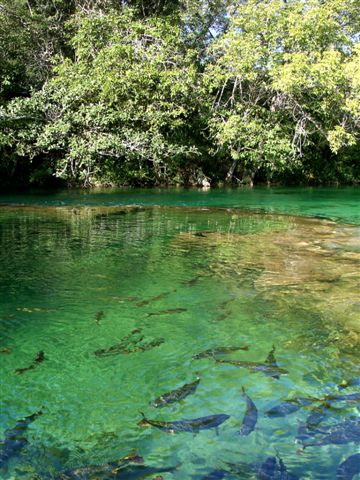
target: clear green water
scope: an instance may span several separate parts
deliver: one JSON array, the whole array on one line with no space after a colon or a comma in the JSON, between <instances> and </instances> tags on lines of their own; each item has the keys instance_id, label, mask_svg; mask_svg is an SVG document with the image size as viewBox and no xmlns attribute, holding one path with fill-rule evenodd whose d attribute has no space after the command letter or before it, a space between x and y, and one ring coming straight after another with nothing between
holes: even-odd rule
<instances>
[{"instance_id":1,"label":"clear green water","mask_svg":"<svg viewBox=\"0 0 360 480\"><path fill-rule=\"evenodd\" d=\"M0 194L0 204L12 204L60 206L70 205L77 206L100 206L136 205L149 206L158 205L239 208L244 208L272 213L280 213L324 217L334 220L360 225L360 188L352 187L333 188L329 187L315 188L286 188L280 187L272 188L259 187L251 189L247 188L209 189L211 190L174 188L164 189L159 188L145 189L108 189L59 191L58 193L50 195L43 191L35 191L30 194Z\"/></svg>"},{"instance_id":2,"label":"clear green water","mask_svg":"<svg viewBox=\"0 0 360 480\"><path fill-rule=\"evenodd\" d=\"M360 449L355 443L306 448L300 455L295 438L299 424L309 416L310 406L283 418L269 419L263 413L288 397L320 396L337 392L336 385L342 381L360 376L359 227L355 190L325 195L320 206L317 194L305 192L300 206L291 194L271 203L278 193L262 191L250 207L261 209L259 198L263 196L267 211L313 214L340 219L336 222L305 217L259 213L234 209L198 208L205 200L202 192L135 192L131 202L130 193L62 194L58 197L1 197L1 203L26 203L26 207L10 206L0 208L0 348L9 348L12 353L0 353L2 371L0 437L20 419L44 406L44 413L27 430L28 445L0 474L3 479L53 478L63 469L116 460L135 448L149 466L179 465L176 472L162 474L167 479L202 478L214 468L226 468L226 462L257 464L279 451L289 470L303 479L333 479L339 462ZM248 345L250 350L235 352L225 358L263 362L274 343L279 365L290 372L276 380L257 372L216 363L211 359L193 360L192 355L216 346ZM170 435L154 428L140 428L140 410L154 420L177 420L225 412L232 417L216 430ZM93 351L115 345L134 328L141 328L148 341L161 336L165 343L148 351L98 358ZM198 372L202 378L196 393L163 409L155 409L148 404L158 396L195 379ZM237 435L246 409L240 390L243 385L260 412L255 431L245 438ZM359 414L358 403L338 403L328 412L327 425ZM207 197L209 207L225 201L227 208L238 204L242 194L217 191ZM40 349L47 359L33 370L15 376L15 369L29 366ZM118 208L110 205L159 203L174 207ZM149 314L182 308L186 311L157 315ZM173 208L183 201L194 206ZM97 324L95 316L98 311L105 313ZM356 386L343 393L357 392ZM66 206L54 207L64 201Z\"/></svg>"}]
</instances>

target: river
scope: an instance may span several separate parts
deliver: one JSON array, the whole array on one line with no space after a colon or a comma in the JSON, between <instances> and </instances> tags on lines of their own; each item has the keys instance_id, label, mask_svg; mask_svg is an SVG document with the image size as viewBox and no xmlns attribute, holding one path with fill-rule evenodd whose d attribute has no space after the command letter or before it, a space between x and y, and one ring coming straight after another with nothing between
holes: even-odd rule
<instances>
[{"instance_id":1,"label":"river","mask_svg":"<svg viewBox=\"0 0 360 480\"><path fill-rule=\"evenodd\" d=\"M42 414L25 431L26 444L5 462L1 474L5 480L58 478L66 469L110 463L136 449L146 465L156 468L175 467L171 472L161 474L164 479L257 478L266 458L279 455L290 473L307 480L335 479L338 465L358 450L358 444L347 437L341 444L321 444L333 425L359 421L359 401L328 400L324 397L360 392L357 385L339 391L338 385L360 377L359 349L360 345L360 188L256 188L252 189L187 190L181 189L129 189L0 195L0 359L2 368L0 438L4 439L19 420L40 410ZM154 427L140 427L141 411L151 420L173 421L226 413L230 417L216 429L170 434ZM149 403L156 398L196 379L201 378L196 391L181 400L157 409ZM238 435L247 408L242 386L257 407L258 417L254 430L246 436ZM322 411L319 434L310 433L305 443L320 443L304 448L299 433L312 413ZM269 416L268 411L286 399L312 399L287 416ZM263 366L272 350L280 375L274 374ZM125 470L119 478L156 478L154 473L147 477ZM246 347L226 353L214 350L224 347ZM89 475L80 478L117 478L114 474L102 477ZM195 355L213 348L211 355ZM215 470L218 476L206 477Z\"/></svg>"}]
</instances>

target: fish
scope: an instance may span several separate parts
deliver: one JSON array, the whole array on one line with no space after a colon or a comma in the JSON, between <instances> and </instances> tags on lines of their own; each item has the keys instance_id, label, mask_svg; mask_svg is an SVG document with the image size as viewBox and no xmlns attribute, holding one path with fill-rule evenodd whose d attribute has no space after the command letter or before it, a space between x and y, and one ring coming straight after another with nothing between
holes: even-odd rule
<instances>
[{"instance_id":1,"label":"fish","mask_svg":"<svg viewBox=\"0 0 360 480\"><path fill-rule=\"evenodd\" d=\"M296 439L303 443L306 440L313 437L318 434L322 434L326 433L329 427L323 426L319 426L326 418L326 412L328 409L329 405L325 403L312 409L310 414L307 418L305 422L299 425L297 433Z\"/></svg>"},{"instance_id":2,"label":"fish","mask_svg":"<svg viewBox=\"0 0 360 480\"><path fill-rule=\"evenodd\" d=\"M199 280L202 277L199 275L187 281L182 282L182 285L188 286L192 286L196 284Z\"/></svg>"},{"instance_id":3,"label":"fish","mask_svg":"<svg viewBox=\"0 0 360 480\"><path fill-rule=\"evenodd\" d=\"M242 462L233 463L225 462L229 470L230 471L226 473L230 473L237 477L241 478L242 480L245 479L249 478L254 479L255 477L254 478L255 471L257 466L253 464L249 464Z\"/></svg>"},{"instance_id":4,"label":"fish","mask_svg":"<svg viewBox=\"0 0 360 480\"><path fill-rule=\"evenodd\" d=\"M180 401L187 396L195 392L200 381L198 376L197 379L191 383L185 384L177 389L171 391L162 395L150 403L156 408L163 407L169 404Z\"/></svg>"},{"instance_id":5,"label":"fish","mask_svg":"<svg viewBox=\"0 0 360 480\"><path fill-rule=\"evenodd\" d=\"M142 464L144 460L143 457L137 455L136 450L131 450L128 454L116 461L100 465L90 465L78 468L66 470L56 477L56 480L86 480L90 479L97 480L106 480L110 478L117 478L116 474L124 470L129 464Z\"/></svg>"},{"instance_id":6,"label":"fish","mask_svg":"<svg viewBox=\"0 0 360 480\"><path fill-rule=\"evenodd\" d=\"M197 433L201 430L213 428L217 427L226 421L231 416L224 414L219 414L211 415L194 419L185 419L177 421L169 422L159 421L147 419L144 414L140 412L143 418L138 423L138 425L143 426L152 426L164 431L171 432L188 432Z\"/></svg>"},{"instance_id":7,"label":"fish","mask_svg":"<svg viewBox=\"0 0 360 480\"><path fill-rule=\"evenodd\" d=\"M197 354L193 355L193 359L213 358L217 355L232 353L232 352L242 350L246 351L249 350L249 346L241 346L237 347L215 347L204 351Z\"/></svg>"},{"instance_id":8,"label":"fish","mask_svg":"<svg viewBox=\"0 0 360 480\"><path fill-rule=\"evenodd\" d=\"M164 467L157 467L142 465L131 465L126 467L115 474L113 478L116 480L130 480L143 479L148 478L149 475L154 475L160 473L173 473L177 470L178 466ZM107 476L105 480L109 480Z\"/></svg>"},{"instance_id":9,"label":"fish","mask_svg":"<svg viewBox=\"0 0 360 480\"><path fill-rule=\"evenodd\" d=\"M142 352L148 350L161 345L165 340L164 338L158 337L149 342L141 344L136 345L130 352L130 350L124 353Z\"/></svg>"},{"instance_id":10,"label":"fish","mask_svg":"<svg viewBox=\"0 0 360 480\"><path fill-rule=\"evenodd\" d=\"M282 460L279 456L277 457L268 457L261 465L257 473L257 480L299 480L297 476L293 474L288 472L286 466Z\"/></svg>"},{"instance_id":11,"label":"fish","mask_svg":"<svg viewBox=\"0 0 360 480\"><path fill-rule=\"evenodd\" d=\"M338 389L341 390L342 390L349 387L356 386L360 386L360 377L353 379L351 379L342 383L338 385Z\"/></svg>"},{"instance_id":12,"label":"fish","mask_svg":"<svg viewBox=\"0 0 360 480\"><path fill-rule=\"evenodd\" d=\"M121 339L120 343L114 345L106 349L99 349L94 352L96 356L101 356L99 357L115 355L122 353L129 353L130 346L133 346L142 341L144 337L140 328L136 328L127 335Z\"/></svg>"},{"instance_id":13,"label":"fish","mask_svg":"<svg viewBox=\"0 0 360 480\"><path fill-rule=\"evenodd\" d=\"M0 349L0 353L3 353L10 354L12 350L11 349L10 347L4 347Z\"/></svg>"},{"instance_id":14,"label":"fish","mask_svg":"<svg viewBox=\"0 0 360 480\"><path fill-rule=\"evenodd\" d=\"M332 429L334 428L334 425L319 425L327 418L327 413L332 407L329 402L324 402L312 409L310 414L307 418L305 423L300 424L296 438L302 442L314 436L328 433Z\"/></svg>"},{"instance_id":15,"label":"fish","mask_svg":"<svg viewBox=\"0 0 360 480\"><path fill-rule=\"evenodd\" d=\"M272 349L269 353L267 359L263 362L242 361L238 360L225 360L215 359L216 363L220 363L233 365L233 366L246 368L253 371L259 371L263 373L267 376L278 379L280 378L280 375L285 375L289 373L287 370L282 368L278 366L274 355L275 349L274 345Z\"/></svg>"},{"instance_id":16,"label":"fish","mask_svg":"<svg viewBox=\"0 0 360 480\"><path fill-rule=\"evenodd\" d=\"M99 324L101 319L104 317L104 313L103 311L100 311L96 312L95 316L95 320L97 324Z\"/></svg>"},{"instance_id":17,"label":"fish","mask_svg":"<svg viewBox=\"0 0 360 480\"><path fill-rule=\"evenodd\" d=\"M18 375L25 373L27 371L34 369L37 365L41 363L45 360L45 356L43 351L39 351L30 366L23 368L19 368L15 370L15 373Z\"/></svg>"},{"instance_id":18,"label":"fish","mask_svg":"<svg viewBox=\"0 0 360 480\"><path fill-rule=\"evenodd\" d=\"M315 399L301 397L299 398L289 399L284 401L265 412L265 415L272 418L277 417L283 417L288 415L297 411L302 407L312 404Z\"/></svg>"},{"instance_id":19,"label":"fish","mask_svg":"<svg viewBox=\"0 0 360 480\"><path fill-rule=\"evenodd\" d=\"M307 418L305 423L307 428L307 430L313 430L317 428L320 424L326 417L325 410L325 406L322 406L322 407L314 409L311 413Z\"/></svg>"},{"instance_id":20,"label":"fish","mask_svg":"<svg viewBox=\"0 0 360 480\"><path fill-rule=\"evenodd\" d=\"M257 473L257 478L260 480L270 480L274 478L275 474L277 471L277 461L276 457L268 457L261 465Z\"/></svg>"},{"instance_id":21,"label":"fish","mask_svg":"<svg viewBox=\"0 0 360 480\"><path fill-rule=\"evenodd\" d=\"M229 316L231 312L227 309L226 308L229 304L235 300L235 298L231 298L222 302L217 306L217 310L221 310L219 311L223 313L219 313L216 318L216 321L222 321L229 317Z\"/></svg>"},{"instance_id":22,"label":"fish","mask_svg":"<svg viewBox=\"0 0 360 480\"><path fill-rule=\"evenodd\" d=\"M129 334L124 337L123 336L122 342L127 343L136 343L142 340L143 339L142 330L139 328L134 328Z\"/></svg>"},{"instance_id":23,"label":"fish","mask_svg":"<svg viewBox=\"0 0 360 480\"><path fill-rule=\"evenodd\" d=\"M258 412L256 407L254 403L248 395L247 395L244 387L242 387L242 395L244 396L247 405L246 410L239 433L242 436L246 436L250 434L255 428L257 422L258 416Z\"/></svg>"},{"instance_id":24,"label":"fish","mask_svg":"<svg viewBox=\"0 0 360 480\"><path fill-rule=\"evenodd\" d=\"M137 307L140 307L145 306L153 302L166 298L172 292L165 292L150 298L146 300L143 300L137 303L136 304Z\"/></svg>"},{"instance_id":25,"label":"fish","mask_svg":"<svg viewBox=\"0 0 360 480\"><path fill-rule=\"evenodd\" d=\"M119 354L127 354L146 351L162 344L165 340L162 338L156 338L149 342L141 343L144 337L141 333L139 336L134 338L130 340L127 338L130 336L125 337L120 343L113 346L107 349L100 349L95 351L95 355L101 357L114 355ZM140 329L135 329L132 333L140 333Z\"/></svg>"},{"instance_id":26,"label":"fish","mask_svg":"<svg viewBox=\"0 0 360 480\"><path fill-rule=\"evenodd\" d=\"M228 305L234 301L235 301L235 298L233 297L231 298L229 298L219 304L218 303L217 309L224 310Z\"/></svg>"},{"instance_id":27,"label":"fish","mask_svg":"<svg viewBox=\"0 0 360 480\"><path fill-rule=\"evenodd\" d=\"M360 453L352 455L339 465L337 471L336 476L336 480L352 480L354 476L360 473Z\"/></svg>"},{"instance_id":28,"label":"fish","mask_svg":"<svg viewBox=\"0 0 360 480\"><path fill-rule=\"evenodd\" d=\"M109 356L114 355L121 354L125 354L129 353L129 350L127 346L126 346L121 343L114 345L106 349L99 349L94 352L96 356L101 357Z\"/></svg>"},{"instance_id":29,"label":"fish","mask_svg":"<svg viewBox=\"0 0 360 480\"><path fill-rule=\"evenodd\" d=\"M360 442L360 420L345 420L345 421L335 425L326 426L319 430L319 433L325 433L321 439L310 442L303 442L303 449L310 446L322 446L332 444L345 444L353 442Z\"/></svg>"},{"instance_id":30,"label":"fish","mask_svg":"<svg viewBox=\"0 0 360 480\"><path fill-rule=\"evenodd\" d=\"M29 425L38 418L42 413L42 409L30 415L25 417L17 422L14 428L9 430L5 430L5 436L4 440L0 444L0 468L4 468L7 464L10 459L18 455L28 442L25 436L26 431Z\"/></svg>"},{"instance_id":31,"label":"fish","mask_svg":"<svg viewBox=\"0 0 360 480\"><path fill-rule=\"evenodd\" d=\"M321 401L326 402L346 401L355 402L360 401L360 391L355 393L340 395L334 395L330 394L325 396L321 400Z\"/></svg>"},{"instance_id":32,"label":"fish","mask_svg":"<svg viewBox=\"0 0 360 480\"><path fill-rule=\"evenodd\" d=\"M272 349L269 353L265 361L266 364L272 365L276 365L277 363L275 356L275 346L273 345Z\"/></svg>"},{"instance_id":33,"label":"fish","mask_svg":"<svg viewBox=\"0 0 360 480\"><path fill-rule=\"evenodd\" d=\"M164 315L180 313L187 311L187 309L185 308L172 308L174 309L159 310L161 311L147 313L146 315L147 317L160 315Z\"/></svg>"},{"instance_id":34,"label":"fish","mask_svg":"<svg viewBox=\"0 0 360 480\"><path fill-rule=\"evenodd\" d=\"M130 302L134 302L139 300L139 297L135 296L112 296L111 295L110 300L119 302L120 303Z\"/></svg>"},{"instance_id":35,"label":"fish","mask_svg":"<svg viewBox=\"0 0 360 480\"><path fill-rule=\"evenodd\" d=\"M142 464L144 461L143 457L142 457L138 455L136 449L132 449L128 454L116 461L117 466L111 471L115 472L117 468L121 468L131 463Z\"/></svg>"}]
</instances>

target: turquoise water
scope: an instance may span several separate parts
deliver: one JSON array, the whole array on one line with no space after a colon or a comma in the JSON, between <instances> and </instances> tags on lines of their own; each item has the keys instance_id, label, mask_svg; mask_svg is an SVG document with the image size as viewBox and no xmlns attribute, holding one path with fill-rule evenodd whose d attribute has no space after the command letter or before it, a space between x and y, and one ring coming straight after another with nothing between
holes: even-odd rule
<instances>
[{"instance_id":1,"label":"turquoise water","mask_svg":"<svg viewBox=\"0 0 360 480\"><path fill-rule=\"evenodd\" d=\"M34 204L54 206L71 205L78 206L82 205L91 206L141 205L146 206L160 205L165 206L194 206L236 208L245 208L263 211L271 213L280 213L324 217L336 220L360 225L360 188L353 187L289 188L278 187L272 188L258 187L253 189L247 188L209 189L211 190L174 188L164 189L159 188L145 189L108 189L60 191L56 194L49 195L47 192L35 191L30 195L26 194L0 195L0 204Z\"/></svg>"},{"instance_id":2,"label":"turquoise water","mask_svg":"<svg viewBox=\"0 0 360 480\"><path fill-rule=\"evenodd\" d=\"M114 461L135 448L146 464L156 468L176 466L175 472L162 474L165 479L205 478L214 468L228 471L226 478L257 478L255 473L262 461L278 452L290 472L303 479L332 479L340 462L359 450L358 443L309 447L300 453L301 444L295 439L299 425L306 421L314 404L282 418L269 418L264 413L280 402L292 397L318 397L338 393L337 384L360 375L359 355L360 337L359 269L360 261L357 190L307 191L269 191L263 189L246 205L258 211L236 209L252 191L219 192L170 191L103 193L63 193L56 196L1 197L1 203L24 203L24 207L8 205L0 208L0 334L0 359L2 368L0 438L22 418L43 408L43 413L26 430L27 445L1 470L1 479L55 479L63 470ZM278 379L227 364L216 363L213 358L193 359L194 355L207 349L225 346L248 346L249 350L223 355L219 358L263 362L274 344L278 365L289 372ZM141 411L150 419L171 421L225 413L231 417L217 429L173 434L138 426ZM146 343L161 337L165 341L150 350L100 357L93 352L116 345L135 328L141 329ZM195 380L198 374L201 378L197 391L179 402L157 410L149 404L158 396ZM337 402L327 407L324 427L359 416L359 402ZM238 434L247 407L240 388L244 387L259 411L255 430L244 438ZM43 351L46 359L33 369L16 376L15 370L31 365L39 351ZM160 203L173 206L118 208L123 203L140 205ZM285 212L334 218L338 221L289 215ZM239 475L230 472L229 464L238 464ZM350 387L341 393L356 393L360 387ZM282 214L260 213L261 208Z\"/></svg>"}]
</instances>

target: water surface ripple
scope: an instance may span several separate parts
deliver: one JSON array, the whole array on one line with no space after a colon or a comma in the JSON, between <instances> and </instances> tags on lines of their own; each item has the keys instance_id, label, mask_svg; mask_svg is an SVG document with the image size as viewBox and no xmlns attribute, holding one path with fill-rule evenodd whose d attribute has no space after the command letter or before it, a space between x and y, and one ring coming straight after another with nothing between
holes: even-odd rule
<instances>
[{"instance_id":1,"label":"water surface ripple","mask_svg":"<svg viewBox=\"0 0 360 480\"><path fill-rule=\"evenodd\" d=\"M265 413L290 397L320 399L328 395L360 392L357 384L340 391L336 385L360 376L359 354L360 338L359 267L360 261L359 226L305 217L249 212L233 209L142 207L0 207L0 359L2 368L0 438L5 439L8 431L21 419L42 409L43 413L27 427L25 447L8 461L0 473L3 479L55 479L63 470L115 461L135 449L151 467L177 466L176 471L161 474L167 479L205 478L211 471L224 469L225 478L257 478L256 473L267 457L279 455L291 473L303 479L332 479L340 462L359 450L355 441L302 448L296 436L315 406L324 406L323 432L340 422L359 420L359 401L311 402L286 416L270 417ZM150 419L173 421L223 413L231 416L221 426L194 434L186 432L172 434L138 425L141 411ZM200 376L198 389L178 402L156 409L149 403L161 395L193 381ZM246 409L242 386L258 408L256 428L246 437L238 434ZM277 367L289 373L277 375L232 364L240 361L264 364L274 345ZM192 358L210 348L248 346L249 349ZM129 351L122 350L125 339L141 337L141 341L128 344ZM45 359L39 363L35 359L41 350ZM14 371L34 366L20 375Z\"/></svg>"}]
</instances>

